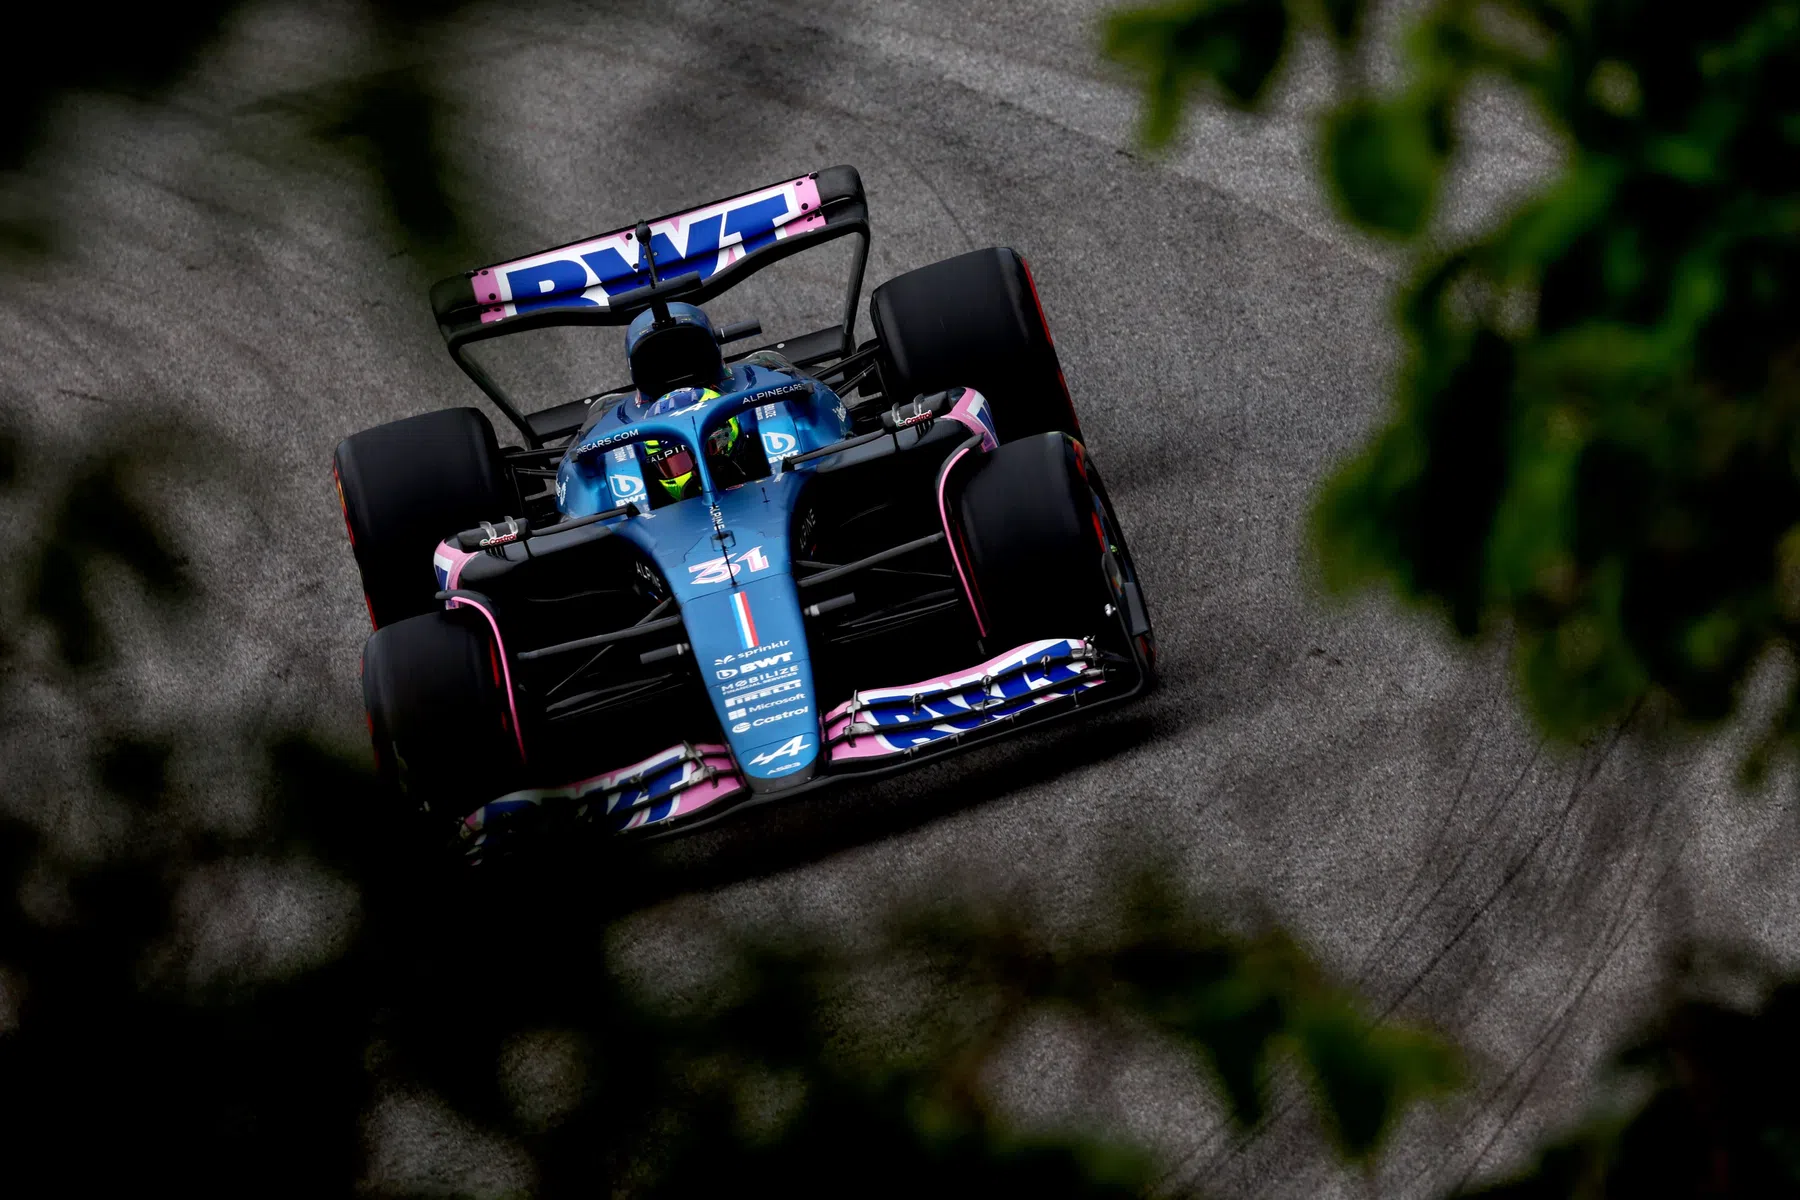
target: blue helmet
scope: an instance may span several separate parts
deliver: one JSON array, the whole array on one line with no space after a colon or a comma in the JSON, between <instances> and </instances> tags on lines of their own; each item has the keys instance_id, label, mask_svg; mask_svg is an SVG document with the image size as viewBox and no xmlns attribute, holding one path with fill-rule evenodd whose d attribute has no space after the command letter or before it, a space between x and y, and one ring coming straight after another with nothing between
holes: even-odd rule
<instances>
[{"instance_id":1,"label":"blue helmet","mask_svg":"<svg viewBox=\"0 0 1800 1200\"><path fill-rule=\"evenodd\" d=\"M632 378L642 402L653 401L680 387L711 387L717 385L725 374L721 350L711 320L698 306L673 301L667 305L669 321L658 325L653 309L642 312L629 325L626 335L626 351Z\"/></svg>"}]
</instances>

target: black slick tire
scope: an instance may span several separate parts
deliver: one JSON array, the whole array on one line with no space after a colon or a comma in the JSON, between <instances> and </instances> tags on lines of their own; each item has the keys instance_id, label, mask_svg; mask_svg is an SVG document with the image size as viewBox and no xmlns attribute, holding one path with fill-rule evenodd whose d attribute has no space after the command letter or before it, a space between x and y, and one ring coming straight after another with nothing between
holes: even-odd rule
<instances>
[{"instance_id":1,"label":"black slick tire","mask_svg":"<svg viewBox=\"0 0 1800 1200\"><path fill-rule=\"evenodd\" d=\"M1092 637L1110 621L1093 496L1075 463L1074 444L1059 433L1045 433L999 446L970 474L961 491L956 517L985 631L984 644L991 653L1043 637Z\"/></svg>"},{"instance_id":2,"label":"black slick tire","mask_svg":"<svg viewBox=\"0 0 1800 1200\"><path fill-rule=\"evenodd\" d=\"M462 606L415 616L382 627L372 634L363 650L362 681L377 769L384 782L443 837L454 832L454 822L486 802L520 786L522 756L500 650L482 611Z\"/></svg>"},{"instance_id":3,"label":"black slick tire","mask_svg":"<svg viewBox=\"0 0 1800 1200\"><path fill-rule=\"evenodd\" d=\"M518 504L500 469L500 454L491 422L475 408L459 408L422 414L358 433L340 443L334 455L334 473L347 528L362 578L372 621L376 629L433 609L438 588L431 551L444 537L505 515Z\"/></svg>"},{"instance_id":4,"label":"black slick tire","mask_svg":"<svg viewBox=\"0 0 1800 1200\"><path fill-rule=\"evenodd\" d=\"M961 385L979 390L992 407L999 438L1004 442L1055 430L1080 438L1079 425L1028 267L1015 249L996 247L971 252L905 273L875 288L870 301L872 323L882 346L881 371L885 394L894 402L906 402L918 395Z\"/></svg>"}]
</instances>

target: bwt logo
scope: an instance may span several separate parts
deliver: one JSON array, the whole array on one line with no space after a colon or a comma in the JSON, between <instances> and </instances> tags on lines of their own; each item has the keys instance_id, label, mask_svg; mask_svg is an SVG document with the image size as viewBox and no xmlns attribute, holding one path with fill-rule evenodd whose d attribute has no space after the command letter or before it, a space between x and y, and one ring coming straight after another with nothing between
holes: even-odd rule
<instances>
[{"instance_id":1,"label":"bwt logo","mask_svg":"<svg viewBox=\"0 0 1800 1200\"><path fill-rule=\"evenodd\" d=\"M802 213L794 185L785 183L772 190L726 201L726 207L709 211L704 209L659 223L652 231L652 246L659 273L664 279L695 272L704 280L731 258L730 248L741 243L743 255L754 254L776 240L778 226L798 216L798 228L824 223L822 213ZM518 313L552 307L604 306L602 300L583 294L598 287L609 297L649 283L640 249L623 232L559 251L568 257L541 259L498 269Z\"/></svg>"},{"instance_id":2,"label":"bwt logo","mask_svg":"<svg viewBox=\"0 0 1800 1200\"><path fill-rule=\"evenodd\" d=\"M638 477L628 474L609 474L609 483L614 498L621 503L633 501L645 495L646 489L644 482Z\"/></svg>"},{"instance_id":3,"label":"bwt logo","mask_svg":"<svg viewBox=\"0 0 1800 1200\"><path fill-rule=\"evenodd\" d=\"M715 673L718 680L729 680L741 674L747 674L789 662L793 657L793 652L785 652L780 654L753 660L741 660L737 666L719 668Z\"/></svg>"},{"instance_id":4,"label":"bwt logo","mask_svg":"<svg viewBox=\"0 0 1800 1200\"><path fill-rule=\"evenodd\" d=\"M783 432L763 432L761 436L765 449L766 455L770 457L778 457L790 454L794 451L797 445L797 439L791 434Z\"/></svg>"}]
</instances>

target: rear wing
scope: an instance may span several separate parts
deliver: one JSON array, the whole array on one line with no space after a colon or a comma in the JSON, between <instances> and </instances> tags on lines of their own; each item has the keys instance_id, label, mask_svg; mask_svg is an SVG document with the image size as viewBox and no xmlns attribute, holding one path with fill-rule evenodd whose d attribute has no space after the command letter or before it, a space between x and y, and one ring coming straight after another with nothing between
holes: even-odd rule
<instances>
[{"instance_id":1,"label":"rear wing","mask_svg":"<svg viewBox=\"0 0 1800 1200\"><path fill-rule=\"evenodd\" d=\"M518 410L500 387L463 352L471 343L520 331L560 325L624 325L656 301L681 300L698 304L729 289L763 268L800 251L855 233L861 241L850 277L842 326L784 339L789 357L802 364L844 356L854 348L854 324L868 250L867 205L858 171L840 165L648 221L656 283L636 230L645 223L442 279L430 289L433 310L452 357L525 436L529 447L567 431L568 418L582 407L579 401L527 416Z\"/></svg>"}]
</instances>

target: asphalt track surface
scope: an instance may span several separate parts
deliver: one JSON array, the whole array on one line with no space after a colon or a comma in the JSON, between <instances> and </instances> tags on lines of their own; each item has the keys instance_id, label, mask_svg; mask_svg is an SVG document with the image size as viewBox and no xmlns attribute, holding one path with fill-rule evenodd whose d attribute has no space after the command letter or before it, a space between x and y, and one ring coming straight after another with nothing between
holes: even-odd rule
<instances>
[{"instance_id":1,"label":"asphalt track surface","mask_svg":"<svg viewBox=\"0 0 1800 1200\"><path fill-rule=\"evenodd\" d=\"M696 979L711 924L791 918L852 931L889 896L1022 894L1055 919L1080 919L1110 846L1154 845L1232 921L1279 920L1383 1013L1440 1027L1468 1051L1475 1078L1462 1098L1415 1113L1369 1180L1335 1166L1304 1104L1285 1103L1250 1137L1233 1135L1203 1091L1165 1061L1122 1062L1103 1087L1076 1072L1081 1050L1054 1028L1022 1047L992 1084L1024 1121L1103 1121L1159 1148L1167 1190L1228 1196L1425 1195L1506 1169L1592 1097L1604 1054L1654 1002L1673 948L1701 933L1800 961L1793 825L1784 805L1731 790L1732 748L1645 742L1647 721L1574 752L1544 747L1516 710L1502 643L1470 651L1377 597L1340 608L1314 598L1301 547L1312 485L1373 425L1399 354L1385 311L1398 272L1384 250L1334 229L1305 158L1324 73L1303 60L1264 120L1201 114L1180 147L1159 159L1135 151L1133 93L1099 62L1091 7L1050 1L620 5L603 13L476 9L436 65L463 106L461 168L492 259L841 161L861 167L876 228L869 283L972 247L1009 243L1030 257L1088 434L1146 577L1163 651L1163 688L1143 704L1064 734L1030 737L872 788L762 813L680 846L678 854L733 863L709 887L642 913L616 932L614 949L649 979ZM198 483L171 489L191 568L204 584L203 619L172 622L121 600L131 654L81 700L40 679L8 731L12 806L35 801L81 749L81 703L191 736L187 772L214 772L206 732L306 725L348 744L362 736L356 664L367 626L328 477L331 446L354 429L477 396L444 354L410 261L355 170L294 170L280 137L294 106L366 32L354 19L255 9L167 107L96 98L71 107L37 173L69 248L0 294L0 392L45 445L154 422L190 427L229 451L195 456ZM356 912L344 888L274 863L195 884L187 973L278 969L333 954ZM425 1100L399 1098L371 1115L375 1185L494 1189L528 1183L517 1155L466 1131ZM1473 104L1452 219L1471 222L1528 183L1552 151L1516 107ZM51 824L71 854L105 845L108 812L65 801ZM208 802L193 818L239 829L257 820L251 785ZM805 305L771 291L750 298L771 330L806 318Z\"/></svg>"}]
</instances>

